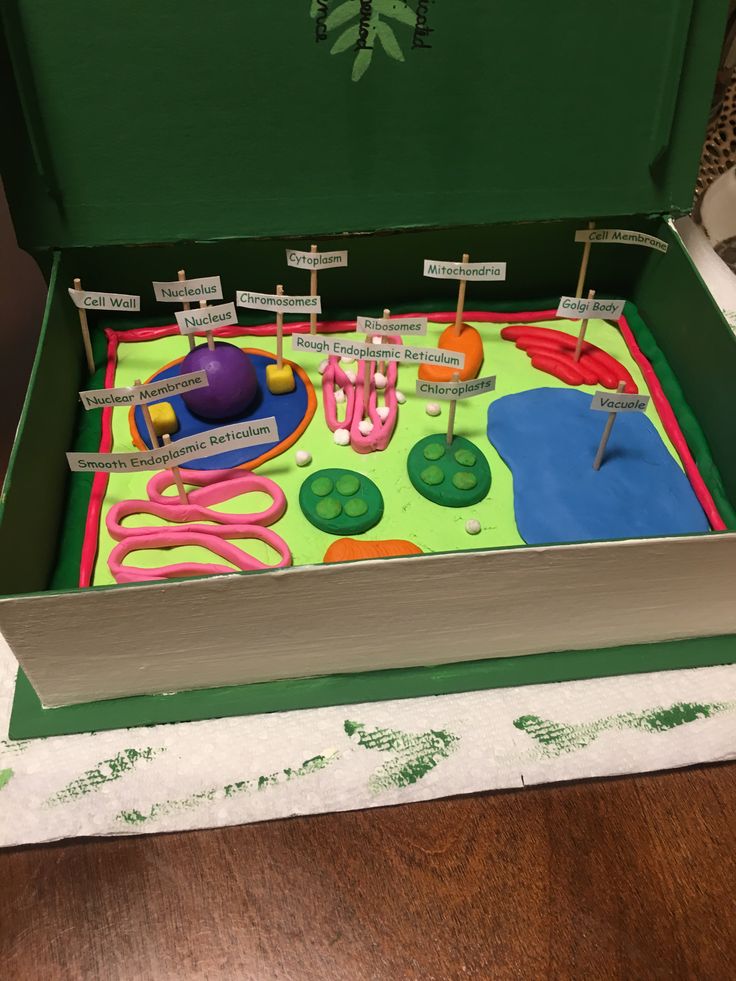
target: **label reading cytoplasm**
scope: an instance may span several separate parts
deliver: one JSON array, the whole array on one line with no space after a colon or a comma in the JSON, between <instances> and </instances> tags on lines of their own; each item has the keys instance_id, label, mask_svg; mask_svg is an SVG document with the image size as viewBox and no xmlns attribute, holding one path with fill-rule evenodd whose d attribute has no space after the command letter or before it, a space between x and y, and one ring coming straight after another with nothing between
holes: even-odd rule
<instances>
[{"instance_id":1,"label":"label reading cytoplasm","mask_svg":"<svg viewBox=\"0 0 736 981\"><path fill-rule=\"evenodd\" d=\"M668 244L657 238L637 231L618 229L582 229L576 231L574 238L576 242L582 242L638 245L654 249L663 253L667 252Z\"/></svg>"},{"instance_id":2,"label":"label reading cytoplasm","mask_svg":"<svg viewBox=\"0 0 736 981\"><path fill-rule=\"evenodd\" d=\"M364 344L342 339L329 339L325 337L306 334L293 334L292 339L292 347L295 352L306 352L325 356L330 354L351 359L393 361L418 365L424 363L461 369L464 365L465 353L431 348L423 348L406 345L391 344L383 345Z\"/></svg>"},{"instance_id":3,"label":"label reading cytoplasm","mask_svg":"<svg viewBox=\"0 0 736 981\"><path fill-rule=\"evenodd\" d=\"M348 251L318 252L309 252L286 249L286 257L287 265L291 267L313 270L328 268L343 267L348 265Z\"/></svg>"},{"instance_id":4,"label":"label reading cytoplasm","mask_svg":"<svg viewBox=\"0 0 736 981\"><path fill-rule=\"evenodd\" d=\"M244 290L236 292L236 302L238 306L252 309L267 310L272 312L293 313L321 313L321 296L295 296L257 293Z\"/></svg>"},{"instance_id":5,"label":"label reading cytoplasm","mask_svg":"<svg viewBox=\"0 0 736 981\"><path fill-rule=\"evenodd\" d=\"M430 278L467 280L494 281L505 281L507 262L450 262L426 259L424 263L423 275Z\"/></svg>"},{"instance_id":6,"label":"label reading cytoplasm","mask_svg":"<svg viewBox=\"0 0 736 981\"><path fill-rule=\"evenodd\" d=\"M220 327L237 324L237 314L233 302L186 311L177 311L175 314L180 333L186 335L202 331L207 332L215 330Z\"/></svg>"},{"instance_id":7,"label":"label reading cytoplasm","mask_svg":"<svg viewBox=\"0 0 736 981\"><path fill-rule=\"evenodd\" d=\"M496 375L462 381L438 383L418 379L416 385L416 394L423 398L435 398L441 400L462 400L494 391L496 386Z\"/></svg>"},{"instance_id":8,"label":"label reading cytoplasm","mask_svg":"<svg viewBox=\"0 0 736 981\"><path fill-rule=\"evenodd\" d=\"M189 302L193 300L200 300L223 299L220 276L214 276L195 279L169 282L152 282L156 300L163 302Z\"/></svg>"},{"instance_id":9,"label":"label reading cytoplasm","mask_svg":"<svg viewBox=\"0 0 736 981\"><path fill-rule=\"evenodd\" d=\"M275 417L266 418L233 424L173 442L166 446L154 450L126 453L66 453L69 467L73 472L132 472L158 470L183 465L187 462L212 456L225 451L253 445L277 442L279 438L277 425Z\"/></svg>"},{"instance_id":10,"label":"label reading cytoplasm","mask_svg":"<svg viewBox=\"0 0 736 981\"><path fill-rule=\"evenodd\" d=\"M83 309L95 309L112 311L117 310L140 311L140 295L135 295L88 291L69 288L68 292L76 307Z\"/></svg>"},{"instance_id":11,"label":"label reading cytoplasm","mask_svg":"<svg viewBox=\"0 0 736 981\"><path fill-rule=\"evenodd\" d=\"M562 295L556 313L557 318L574 319L586 319L596 317L600 319L616 320L621 317L626 300L621 299L617 300L597 298L576 298Z\"/></svg>"},{"instance_id":12,"label":"label reading cytoplasm","mask_svg":"<svg viewBox=\"0 0 736 981\"><path fill-rule=\"evenodd\" d=\"M597 390L589 407L593 410L609 412L620 412L645 411L650 400L650 395L603 392Z\"/></svg>"},{"instance_id":13,"label":"label reading cytoplasm","mask_svg":"<svg viewBox=\"0 0 736 981\"><path fill-rule=\"evenodd\" d=\"M412 335L419 336L427 334L427 317L411 318L378 318L358 316L356 322L358 332L369 334L400 335Z\"/></svg>"},{"instance_id":14,"label":"label reading cytoplasm","mask_svg":"<svg viewBox=\"0 0 736 981\"><path fill-rule=\"evenodd\" d=\"M181 374L172 378L137 386L84 391L79 393L83 406L86 410L105 407L126 406L144 403L205 387L209 384L206 372L199 371Z\"/></svg>"}]
</instances>

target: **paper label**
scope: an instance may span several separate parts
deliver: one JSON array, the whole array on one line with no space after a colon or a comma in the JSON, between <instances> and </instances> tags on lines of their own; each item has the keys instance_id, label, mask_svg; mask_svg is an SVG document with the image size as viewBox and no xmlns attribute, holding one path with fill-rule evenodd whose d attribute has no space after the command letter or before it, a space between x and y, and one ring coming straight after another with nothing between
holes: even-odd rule
<instances>
[{"instance_id":1,"label":"paper label","mask_svg":"<svg viewBox=\"0 0 736 981\"><path fill-rule=\"evenodd\" d=\"M658 238L637 231L618 229L582 229L575 232L575 242L583 242L638 245L648 247L664 253L668 251L668 244Z\"/></svg>"},{"instance_id":2,"label":"paper label","mask_svg":"<svg viewBox=\"0 0 736 981\"><path fill-rule=\"evenodd\" d=\"M254 309L267 310L274 312L291 313L321 313L321 296L294 296L256 293L243 290L236 293L236 301L238 306Z\"/></svg>"},{"instance_id":3,"label":"paper label","mask_svg":"<svg viewBox=\"0 0 736 981\"><path fill-rule=\"evenodd\" d=\"M590 407L593 410L609 412L620 412L645 411L650 400L649 395L597 391L592 400Z\"/></svg>"},{"instance_id":4,"label":"paper label","mask_svg":"<svg viewBox=\"0 0 736 981\"><path fill-rule=\"evenodd\" d=\"M279 438L277 424L274 417L233 424L173 442L167 446L141 452L121 453L66 453L70 470L77 472L104 472L109 473L157 470L183 465L192 460L206 458L231 449L265 443L276 443Z\"/></svg>"},{"instance_id":5,"label":"paper label","mask_svg":"<svg viewBox=\"0 0 736 981\"><path fill-rule=\"evenodd\" d=\"M180 333L186 335L192 334L203 331L213 331L220 327L237 324L237 315L234 303L229 303L185 311L177 311L175 314Z\"/></svg>"},{"instance_id":6,"label":"paper label","mask_svg":"<svg viewBox=\"0 0 736 981\"><path fill-rule=\"evenodd\" d=\"M424 277L447 279L458 279L489 281L505 281L507 262L472 262L468 263L439 261L426 259L424 263Z\"/></svg>"},{"instance_id":7,"label":"paper label","mask_svg":"<svg viewBox=\"0 0 736 981\"><path fill-rule=\"evenodd\" d=\"M496 376L488 376L464 381L437 383L418 379L416 385L416 394L424 398L435 398L441 400L462 400L494 391L496 386Z\"/></svg>"},{"instance_id":8,"label":"paper label","mask_svg":"<svg viewBox=\"0 0 736 981\"><path fill-rule=\"evenodd\" d=\"M556 312L557 317L568 319L585 319L595 317L603 319L616 320L621 317L626 300L621 299L617 300L593 298L591 299L562 296Z\"/></svg>"},{"instance_id":9,"label":"paper label","mask_svg":"<svg viewBox=\"0 0 736 981\"><path fill-rule=\"evenodd\" d=\"M334 355L362 360L370 360L393 361L417 364L425 363L461 369L464 365L465 353L431 348L422 348L408 345L388 344L380 346L307 334L293 334L292 339L293 350L297 352L301 351L321 355Z\"/></svg>"},{"instance_id":10,"label":"paper label","mask_svg":"<svg viewBox=\"0 0 736 981\"><path fill-rule=\"evenodd\" d=\"M326 268L343 267L348 265L348 251L316 252L316 253L286 249L287 266L312 270Z\"/></svg>"},{"instance_id":11,"label":"paper label","mask_svg":"<svg viewBox=\"0 0 736 981\"><path fill-rule=\"evenodd\" d=\"M79 393L84 409L90 409L140 404L208 386L208 378L205 371L183 373L175 377L145 385L137 386L85 391Z\"/></svg>"},{"instance_id":12,"label":"paper label","mask_svg":"<svg viewBox=\"0 0 736 981\"><path fill-rule=\"evenodd\" d=\"M135 311L140 311L140 296L136 295L88 291L69 288L68 292L76 307L83 309L118 310Z\"/></svg>"},{"instance_id":13,"label":"paper label","mask_svg":"<svg viewBox=\"0 0 736 981\"><path fill-rule=\"evenodd\" d=\"M201 300L222 299L223 296L220 277L216 276L179 281L167 282L152 282L156 300L163 302L189 302L193 300Z\"/></svg>"},{"instance_id":14,"label":"paper label","mask_svg":"<svg viewBox=\"0 0 736 981\"><path fill-rule=\"evenodd\" d=\"M398 335L414 335L418 336L426 334L428 322L426 317L414 318L375 318L358 316L356 320L357 330L362 333L371 334Z\"/></svg>"}]
</instances>

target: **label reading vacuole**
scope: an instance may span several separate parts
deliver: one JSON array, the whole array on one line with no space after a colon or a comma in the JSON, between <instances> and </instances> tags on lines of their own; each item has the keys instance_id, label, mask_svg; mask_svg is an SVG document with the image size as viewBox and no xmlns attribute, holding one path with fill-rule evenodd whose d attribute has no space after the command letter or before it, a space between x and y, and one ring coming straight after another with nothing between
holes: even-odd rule
<instances>
[{"instance_id":1,"label":"label reading vacuole","mask_svg":"<svg viewBox=\"0 0 736 981\"><path fill-rule=\"evenodd\" d=\"M592 400L590 407L593 410L609 412L630 412L635 411L644 412L650 400L649 395L597 391Z\"/></svg>"}]
</instances>

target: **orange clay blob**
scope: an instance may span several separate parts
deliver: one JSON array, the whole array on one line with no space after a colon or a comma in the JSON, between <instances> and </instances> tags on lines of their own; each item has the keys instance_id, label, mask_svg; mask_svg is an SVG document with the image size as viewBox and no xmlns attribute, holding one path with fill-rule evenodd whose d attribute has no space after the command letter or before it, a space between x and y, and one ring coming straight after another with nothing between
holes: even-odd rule
<instances>
[{"instance_id":1,"label":"orange clay blob","mask_svg":"<svg viewBox=\"0 0 736 981\"><path fill-rule=\"evenodd\" d=\"M477 330L468 324L463 324L459 335L455 333L454 324L447 327L441 335L438 344L439 349L465 353L465 361L464 366L460 373L460 380L469 380L478 376L483 362L483 348L481 336ZM426 381L439 382L451 381L456 369L449 367L425 364L421 364L418 373L419 378Z\"/></svg>"},{"instance_id":2,"label":"orange clay blob","mask_svg":"<svg viewBox=\"0 0 736 981\"><path fill-rule=\"evenodd\" d=\"M328 548L323 558L323 562L340 562L418 554L423 554L421 549L413 543L407 540L383 540L367 541L344 537L336 540Z\"/></svg>"}]
</instances>

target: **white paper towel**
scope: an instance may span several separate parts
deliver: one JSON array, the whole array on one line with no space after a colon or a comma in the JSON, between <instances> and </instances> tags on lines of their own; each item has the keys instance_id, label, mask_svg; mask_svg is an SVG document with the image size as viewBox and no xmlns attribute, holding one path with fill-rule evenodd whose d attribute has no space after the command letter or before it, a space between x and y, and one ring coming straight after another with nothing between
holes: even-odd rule
<instances>
[{"instance_id":1,"label":"white paper towel","mask_svg":"<svg viewBox=\"0 0 736 981\"><path fill-rule=\"evenodd\" d=\"M138 834L246 823L303 814L356 809L577 778L639 772L736 758L736 667L718 667L310 710L16 742L0 739L0 845L6 846L86 835ZM0 733L6 735L17 667L5 643L0 643Z\"/></svg>"}]
</instances>

